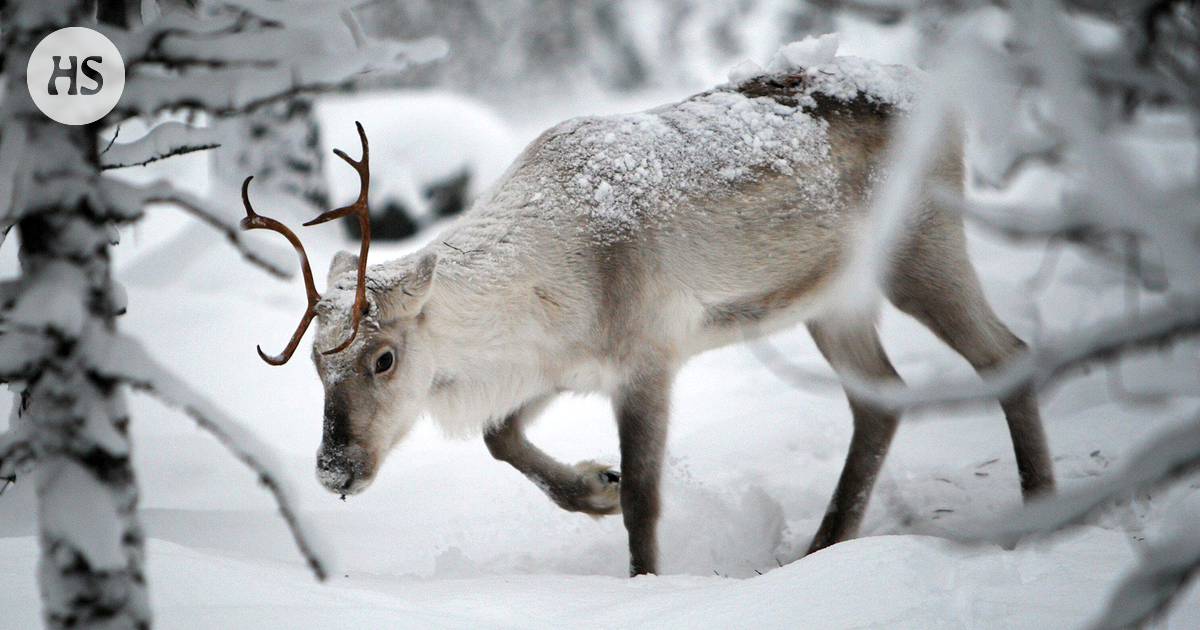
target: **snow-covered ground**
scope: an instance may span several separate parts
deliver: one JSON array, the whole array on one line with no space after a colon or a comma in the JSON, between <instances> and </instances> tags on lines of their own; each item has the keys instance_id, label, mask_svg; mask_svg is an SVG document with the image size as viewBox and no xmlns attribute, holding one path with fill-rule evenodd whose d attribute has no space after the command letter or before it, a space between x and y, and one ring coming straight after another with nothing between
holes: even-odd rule
<instances>
[{"instance_id":1,"label":"snow-covered ground","mask_svg":"<svg viewBox=\"0 0 1200 630\"><path fill-rule=\"evenodd\" d=\"M619 518L596 519L559 510L519 473L489 457L481 440L449 441L426 422L393 454L370 490L343 503L317 485L312 471L321 429L322 391L305 359L274 369L255 357L254 344L277 350L304 308L301 282L282 283L249 266L210 229L170 209L158 208L115 249L117 275L127 286L130 309L119 325L143 340L158 357L277 448L301 491L301 505L338 552L341 570L322 586L307 572L269 498L245 469L189 420L145 397L131 395L134 440L149 547L149 577L157 623L163 628L599 627L748 627L1061 628L1083 624L1103 608L1106 597L1170 510L1200 514L1197 484L1154 496L1139 496L1063 537L1020 542L1015 549L955 544L943 536L996 518L1020 503L1015 466L999 405L913 414L899 431L859 539L801 558L832 491L850 437L850 414L840 391L815 386L801 391L779 378L746 347L727 348L698 357L682 372L674 392L661 543L663 575L626 579L625 533ZM1126 289L1069 252L1049 267L1044 247L1012 245L971 229L971 250L991 300L1003 319L1026 339L1070 330L1122 306ZM1122 405L1111 374L1099 371L1046 394L1041 401L1061 487L1068 489L1103 478L1147 437L1195 412L1196 400L1134 411ZM0 629L37 628L35 508L31 484L21 481L0 497ZM555 403L531 432L531 439L562 460L617 460L616 434L607 400L571 396ZM968 375L970 368L916 323L888 308L881 319L884 342L900 372L912 383ZM527 111L513 121L525 139L565 115L641 108L685 93L554 104L538 115ZM773 337L771 343L808 370L828 370L802 328ZM351 248L337 225L302 232L319 275L336 249ZM156 169L203 189L205 156L189 156ZM1200 628L1200 591L1194 587L1171 614L1167 627ZM1143 149L1164 169L1179 160L1164 134ZM1135 367L1122 372L1124 389L1161 376ZM0 251L0 276L13 273L16 245L11 238ZM370 257L378 262L418 246L376 244ZM1031 180L1022 189L1030 196L1049 194L1052 182ZM235 191L218 191L232 217L241 212Z\"/></svg>"}]
</instances>

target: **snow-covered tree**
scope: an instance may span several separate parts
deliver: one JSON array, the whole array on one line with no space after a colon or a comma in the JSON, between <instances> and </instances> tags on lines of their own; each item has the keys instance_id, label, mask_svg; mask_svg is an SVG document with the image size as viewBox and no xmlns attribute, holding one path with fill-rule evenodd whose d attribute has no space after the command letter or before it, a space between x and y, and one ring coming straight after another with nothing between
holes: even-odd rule
<instances>
[{"instance_id":1,"label":"snow-covered tree","mask_svg":"<svg viewBox=\"0 0 1200 630\"><path fill-rule=\"evenodd\" d=\"M121 226L136 222L148 211L166 205L181 208L224 233L250 262L283 277L289 268L279 257L250 248L235 225L209 201L177 190L167 181L135 186L102 174L112 168L145 163L214 145L211 131L181 123L162 124L138 142L105 147L98 141L101 129L135 117L150 121L163 112L187 111L211 120L242 117L302 95L350 85L365 72L403 68L411 58L409 46L364 37L349 12L350 2L278 2L254 0L203 3L192 11L187 2L163 3L189 10L166 10L145 2L92 3L63 0L16 0L0 4L4 57L0 141L0 235L16 234L20 244L20 276L0 281L0 380L18 392L9 429L0 435L0 479L29 473L36 490L42 554L39 577L48 627L144 628L150 625L142 532L137 513L138 491L131 459L125 392L131 388L156 396L191 417L255 472L260 482L273 494L302 554L318 579L329 573L327 554L293 506L290 489L272 452L245 428L158 364L136 339L117 330L119 316L126 311L125 293L111 272L110 253ZM62 27L84 25L99 30L118 46L128 70L124 95L111 114L92 125L66 126L50 120L36 108L26 88L26 61L43 36Z\"/></svg>"},{"instance_id":2,"label":"snow-covered tree","mask_svg":"<svg viewBox=\"0 0 1200 630\"><path fill-rule=\"evenodd\" d=\"M604 90L627 90L653 85L681 85L699 80L707 82L713 68L725 68L744 58L766 56L780 44L816 32L826 32L832 26L830 0L558 0L401 0L366 4L357 10L370 33L406 38L436 35L454 42L450 55L402 78L406 85L434 85L496 99L521 100L598 87Z\"/></svg>"},{"instance_id":3,"label":"snow-covered tree","mask_svg":"<svg viewBox=\"0 0 1200 630\"><path fill-rule=\"evenodd\" d=\"M313 96L299 93L284 100L253 109L240 116L218 118L212 121L212 134L223 150L211 152L212 173L219 185L235 191L248 171L255 173L256 195L279 198L278 206L290 209L299 216L309 217L327 207L330 193L324 167L323 152L318 149L321 133ZM340 47L367 40L357 15L362 10L347 4L339 16L325 15L335 23L344 22L345 28L329 29L329 25L310 20L297 24L291 18L288 25L291 32L305 31L313 44ZM410 72L374 72L350 77L337 86L330 86L324 91L357 92L403 80ZM444 54L444 44L438 39L420 39L415 35L407 51L407 60L417 63L433 59ZM275 24L269 16L256 26L269 29Z\"/></svg>"},{"instance_id":4,"label":"snow-covered tree","mask_svg":"<svg viewBox=\"0 0 1200 630\"><path fill-rule=\"evenodd\" d=\"M307 217L328 205L329 192L323 169L322 151L318 150L320 133L311 98L297 97L261 108L244 116L217 122L219 141L223 151L212 152L213 175L229 187L239 186L246 173L255 173L256 186L260 192L266 189L294 201L283 206Z\"/></svg>"}]
</instances>

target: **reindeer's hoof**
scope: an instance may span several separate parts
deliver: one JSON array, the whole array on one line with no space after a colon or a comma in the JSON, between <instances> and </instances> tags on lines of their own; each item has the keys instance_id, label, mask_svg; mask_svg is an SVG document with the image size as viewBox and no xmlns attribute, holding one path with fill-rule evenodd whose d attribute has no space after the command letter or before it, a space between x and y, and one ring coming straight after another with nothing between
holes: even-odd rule
<instances>
[{"instance_id":1,"label":"reindeer's hoof","mask_svg":"<svg viewBox=\"0 0 1200 630\"><path fill-rule=\"evenodd\" d=\"M620 472L604 464L590 460L577 463L574 467L579 473L583 488L583 492L575 498L573 506L574 510L597 516L620 514Z\"/></svg>"}]
</instances>

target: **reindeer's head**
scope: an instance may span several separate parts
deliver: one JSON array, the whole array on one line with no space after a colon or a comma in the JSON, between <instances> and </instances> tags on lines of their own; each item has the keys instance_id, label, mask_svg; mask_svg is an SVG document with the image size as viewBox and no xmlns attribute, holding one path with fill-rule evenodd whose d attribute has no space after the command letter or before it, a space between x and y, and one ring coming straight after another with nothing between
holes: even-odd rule
<instances>
[{"instance_id":1,"label":"reindeer's head","mask_svg":"<svg viewBox=\"0 0 1200 630\"><path fill-rule=\"evenodd\" d=\"M330 491L349 495L368 487L388 450L406 435L422 409L433 381L434 370L423 309L432 285L437 258L433 253L390 263L368 279L365 302L356 335L353 323L358 257L342 252L334 258L325 295L317 304L317 329L312 358L325 390L323 439L317 455L317 477ZM338 352L321 351L349 338L351 342Z\"/></svg>"},{"instance_id":2,"label":"reindeer's head","mask_svg":"<svg viewBox=\"0 0 1200 630\"><path fill-rule=\"evenodd\" d=\"M290 342L281 354L271 357L258 348L263 361L280 366L290 359L313 318L318 322L312 357L325 391L323 439L317 454L317 477L328 490L344 495L359 492L370 484L387 451L408 432L422 407L433 380L432 357L425 351L424 307L431 288L437 259L435 254L411 257L390 264L367 279L367 257L370 241L370 221L367 198L369 187L369 146L363 127L357 124L364 156L357 162L338 150L333 151L358 171L361 183L360 195L353 204L324 213L305 225L314 225L342 217L357 217L363 237L358 257L343 251L332 260L325 297L317 293L307 256L298 237L282 223L255 213L248 198L249 177L243 184L242 194L247 216L242 222L242 229L268 229L283 234L299 253L309 304Z\"/></svg>"}]
</instances>

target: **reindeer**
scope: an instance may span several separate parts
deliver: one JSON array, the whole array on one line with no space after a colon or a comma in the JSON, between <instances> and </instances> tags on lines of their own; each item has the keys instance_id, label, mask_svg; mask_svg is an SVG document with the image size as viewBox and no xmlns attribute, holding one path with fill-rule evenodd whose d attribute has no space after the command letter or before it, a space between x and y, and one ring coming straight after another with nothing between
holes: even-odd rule
<instances>
[{"instance_id":1,"label":"reindeer","mask_svg":"<svg viewBox=\"0 0 1200 630\"><path fill-rule=\"evenodd\" d=\"M573 119L549 129L527 147L497 184L435 242L402 258L369 267L369 140L360 124L361 160L334 151L360 174L360 194L352 205L326 212L305 226L351 216L361 223L360 255L341 252L332 259L325 296L318 294L301 242L286 226L254 212L244 183L245 228L279 231L299 252L308 302L302 321L281 355L258 354L272 366L288 362L313 318L318 325L312 355L325 392L323 435L316 466L320 484L343 497L365 490L385 458L424 412L451 433L481 433L491 454L527 476L561 508L593 515L622 514L629 541L631 575L658 572L656 533L672 379L685 360L701 352L803 322L834 370L882 382L901 380L877 337L874 316L844 317L822 306L864 222L871 186L884 172L883 156L896 121L908 111L917 80L907 69L839 56L826 66L758 76L639 114ZM961 217L935 201L934 186L962 189L963 169L959 135L951 128L928 175L911 229L894 253L882 293L902 311L917 319L983 373L1021 353L1025 345L993 314L967 255ZM856 535L899 417L847 391L854 426L849 452L828 509L809 547L810 553ZM620 471L589 461L571 465L557 461L526 439L524 429L561 392L600 392L612 397L619 437ZM1009 427L1025 499L1052 491L1055 483L1034 393L1026 387L1000 400Z\"/></svg>"}]
</instances>

